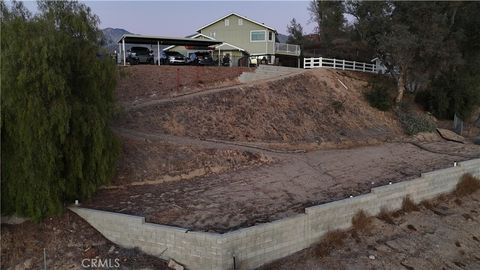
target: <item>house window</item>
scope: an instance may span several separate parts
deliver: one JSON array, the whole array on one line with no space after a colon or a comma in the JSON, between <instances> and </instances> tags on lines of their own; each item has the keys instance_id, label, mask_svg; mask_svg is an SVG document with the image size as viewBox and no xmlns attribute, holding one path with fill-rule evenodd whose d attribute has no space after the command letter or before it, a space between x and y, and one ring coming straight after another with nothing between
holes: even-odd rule
<instances>
[{"instance_id":1,"label":"house window","mask_svg":"<svg viewBox=\"0 0 480 270\"><path fill-rule=\"evenodd\" d=\"M269 32L269 40L272 41L273 39L273 33L271 32Z\"/></svg>"},{"instance_id":2,"label":"house window","mask_svg":"<svg viewBox=\"0 0 480 270\"><path fill-rule=\"evenodd\" d=\"M238 21L238 25L241 26L243 25L243 19L239 18Z\"/></svg>"},{"instance_id":3,"label":"house window","mask_svg":"<svg viewBox=\"0 0 480 270\"><path fill-rule=\"evenodd\" d=\"M210 32L210 37L215 38L216 34L216 32Z\"/></svg>"},{"instance_id":4,"label":"house window","mask_svg":"<svg viewBox=\"0 0 480 270\"><path fill-rule=\"evenodd\" d=\"M225 19L225 26L229 26L229 19Z\"/></svg>"},{"instance_id":5,"label":"house window","mask_svg":"<svg viewBox=\"0 0 480 270\"><path fill-rule=\"evenodd\" d=\"M257 30L259 31L251 31L250 34L250 40L254 42L257 41L265 41L266 39L266 31L262 30Z\"/></svg>"}]
</instances>

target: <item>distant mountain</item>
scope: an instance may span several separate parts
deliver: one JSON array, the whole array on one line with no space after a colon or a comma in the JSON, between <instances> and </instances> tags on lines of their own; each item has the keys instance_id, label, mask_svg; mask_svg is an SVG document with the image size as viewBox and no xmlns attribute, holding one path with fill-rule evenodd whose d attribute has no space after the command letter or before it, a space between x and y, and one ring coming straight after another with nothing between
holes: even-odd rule
<instances>
[{"instance_id":1,"label":"distant mountain","mask_svg":"<svg viewBox=\"0 0 480 270\"><path fill-rule=\"evenodd\" d=\"M288 40L288 36L283 34L277 33L277 36L278 42L283 43L287 43Z\"/></svg>"},{"instance_id":2,"label":"distant mountain","mask_svg":"<svg viewBox=\"0 0 480 270\"><path fill-rule=\"evenodd\" d=\"M106 29L102 29L105 39L105 43L106 41L105 47L110 51L118 50L118 45L117 43L120 38L125 34L132 34L132 33L124 29L116 28L104 28Z\"/></svg>"}]
</instances>

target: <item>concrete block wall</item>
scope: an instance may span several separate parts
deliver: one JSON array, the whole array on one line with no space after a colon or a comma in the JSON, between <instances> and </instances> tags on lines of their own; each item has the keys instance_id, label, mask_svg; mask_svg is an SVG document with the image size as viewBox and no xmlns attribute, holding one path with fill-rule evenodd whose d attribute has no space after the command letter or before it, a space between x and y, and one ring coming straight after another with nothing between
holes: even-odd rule
<instances>
[{"instance_id":1,"label":"concrete block wall","mask_svg":"<svg viewBox=\"0 0 480 270\"><path fill-rule=\"evenodd\" d=\"M196 232L189 231L185 229L168 226L146 223L143 217L134 216L76 207L70 209L78 214L111 241L126 247L137 247L147 253L167 259L172 258L184 265L189 269L233 269L235 260L235 269L253 269L306 248L318 241L325 232L335 229L345 229L351 225L351 219L357 211L363 210L372 215L378 214L383 207L392 210L400 208L403 200L407 195L417 202L435 197L441 194L453 191L460 177L465 173L470 173L480 178L480 159L459 162L458 166L422 174L420 178L374 188L368 194L311 207L305 209L305 213L272 222L241 229L223 234Z\"/></svg>"}]
</instances>

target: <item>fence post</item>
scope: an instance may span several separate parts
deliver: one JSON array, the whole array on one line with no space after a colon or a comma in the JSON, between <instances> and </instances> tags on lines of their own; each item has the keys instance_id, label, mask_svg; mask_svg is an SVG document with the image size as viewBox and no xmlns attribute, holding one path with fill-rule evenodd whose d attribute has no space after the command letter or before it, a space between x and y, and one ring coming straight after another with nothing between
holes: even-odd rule
<instances>
[{"instance_id":1,"label":"fence post","mask_svg":"<svg viewBox=\"0 0 480 270\"><path fill-rule=\"evenodd\" d=\"M336 60L334 57L333 61L334 59L333 64L333 68L336 69Z\"/></svg>"},{"instance_id":2,"label":"fence post","mask_svg":"<svg viewBox=\"0 0 480 270\"><path fill-rule=\"evenodd\" d=\"M343 60L343 62L342 69L345 70L345 60Z\"/></svg>"},{"instance_id":3,"label":"fence post","mask_svg":"<svg viewBox=\"0 0 480 270\"><path fill-rule=\"evenodd\" d=\"M365 63L363 63L363 72L365 72Z\"/></svg>"},{"instance_id":4,"label":"fence post","mask_svg":"<svg viewBox=\"0 0 480 270\"><path fill-rule=\"evenodd\" d=\"M320 62L320 67L323 67L323 57L318 58L320 59L319 64Z\"/></svg>"},{"instance_id":5,"label":"fence post","mask_svg":"<svg viewBox=\"0 0 480 270\"><path fill-rule=\"evenodd\" d=\"M354 61L353 64L353 69L355 72L356 68L356 61Z\"/></svg>"}]
</instances>

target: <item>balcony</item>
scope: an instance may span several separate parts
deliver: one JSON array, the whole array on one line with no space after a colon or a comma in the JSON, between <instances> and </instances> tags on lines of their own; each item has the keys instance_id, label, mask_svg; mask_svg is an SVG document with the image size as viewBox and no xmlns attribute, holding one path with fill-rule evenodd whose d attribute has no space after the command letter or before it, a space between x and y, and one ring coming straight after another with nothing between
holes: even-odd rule
<instances>
[{"instance_id":1,"label":"balcony","mask_svg":"<svg viewBox=\"0 0 480 270\"><path fill-rule=\"evenodd\" d=\"M296 56L300 56L301 50L299 45L283 43L275 43L275 54L287 55Z\"/></svg>"}]
</instances>

